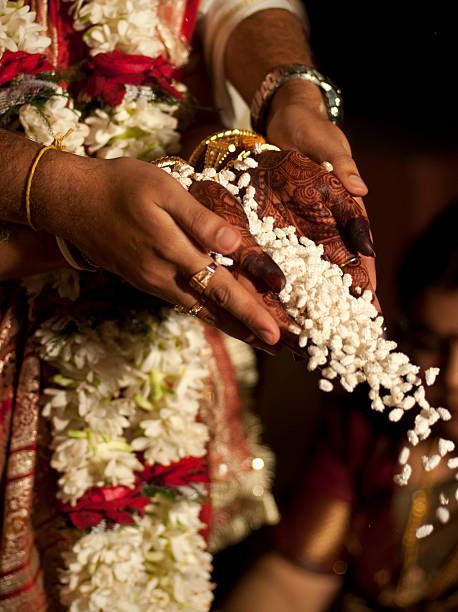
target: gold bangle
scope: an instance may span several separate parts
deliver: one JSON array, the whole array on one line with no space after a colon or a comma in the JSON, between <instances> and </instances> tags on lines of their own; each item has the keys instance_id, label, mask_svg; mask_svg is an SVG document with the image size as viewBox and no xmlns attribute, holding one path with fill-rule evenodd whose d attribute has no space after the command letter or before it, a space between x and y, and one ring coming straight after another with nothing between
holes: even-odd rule
<instances>
[{"instance_id":1,"label":"gold bangle","mask_svg":"<svg viewBox=\"0 0 458 612\"><path fill-rule=\"evenodd\" d=\"M26 216L28 224L33 230L38 231L38 229L33 223L31 217L31 189L34 176L39 163L41 159L46 152L50 150L57 150L60 148L53 144L46 146L42 147L37 154L30 169L27 180L25 194L25 202Z\"/></svg>"},{"instance_id":2,"label":"gold bangle","mask_svg":"<svg viewBox=\"0 0 458 612\"><path fill-rule=\"evenodd\" d=\"M250 130L240 129L229 129L220 131L205 139L194 149L189 158L189 164L200 170L211 167L220 170L227 158L235 155L237 151L251 149L257 144L264 145L266 144L264 137Z\"/></svg>"},{"instance_id":3,"label":"gold bangle","mask_svg":"<svg viewBox=\"0 0 458 612\"><path fill-rule=\"evenodd\" d=\"M160 168L164 168L169 167L173 169L175 165L180 164L185 164L189 163L179 156L173 155L171 156L163 156L150 162L150 164Z\"/></svg>"}]
</instances>

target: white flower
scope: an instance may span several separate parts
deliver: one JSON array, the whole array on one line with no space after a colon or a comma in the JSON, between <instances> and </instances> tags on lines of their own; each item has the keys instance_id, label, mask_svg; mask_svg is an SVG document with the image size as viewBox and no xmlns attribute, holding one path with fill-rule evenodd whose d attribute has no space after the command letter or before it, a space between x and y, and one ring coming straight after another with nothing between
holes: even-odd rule
<instances>
[{"instance_id":1,"label":"white flower","mask_svg":"<svg viewBox=\"0 0 458 612\"><path fill-rule=\"evenodd\" d=\"M57 435L53 438L52 447L54 451L51 462L52 467L62 474L59 480L60 489L57 496L64 501L74 503L89 489L94 486L121 485L132 487L135 481L135 471L140 471L142 466L129 446L123 438L111 438L89 431L78 431L70 430L63 434ZM85 437L74 438L69 436L80 434Z\"/></svg>"},{"instance_id":2,"label":"white flower","mask_svg":"<svg viewBox=\"0 0 458 612\"><path fill-rule=\"evenodd\" d=\"M177 120L175 116L178 106L155 102L140 89L134 88L141 93L134 96L126 95L121 104L110 110L97 109L86 119L86 123L90 130L85 142L91 154L95 153L99 157L110 159L120 157L133 157L149 161L164 155L177 152L179 147L179 134L177 130Z\"/></svg>"},{"instance_id":3,"label":"white flower","mask_svg":"<svg viewBox=\"0 0 458 612\"><path fill-rule=\"evenodd\" d=\"M158 0L95 0L86 2L79 0L76 5L75 20L75 29L85 30L84 40L91 49L93 54L112 51L116 49L125 53L132 53L155 57L166 53L166 47L159 33L160 24L158 14Z\"/></svg>"},{"instance_id":4,"label":"white flower","mask_svg":"<svg viewBox=\"0 0 458 612\"><path fill-rule=\"evenodd\" d=\"M157 463L167 465L180 459L190 456L200 457L205 455L208 439L208 432L206 424L191 422L170 415L168 420L162 411L158 420L144 420L140 422L140 426L144 431L144 436L136 437L132 442L132 449L139 451L144 451L146 462L150 464Z\"/></svg>"},{"instance_id":5,"label":"white flower","mask_svg":"<svg viewBox=\"0 0 458 612\"><path fill-rule=\"evenodd\" d=\"M77 299L80 293L79 272L71 268L63 268L56 271L30 276L24 279L22 284L25 288L30 299L37 297L42 292L45 287L49 286L56 290L59 296L63 298L67 298L73 301Z\"/></svg>"},{"instance_id":6,"label":"white flower","mask_svg":"<svg viewBox=\"0 0 458 612\"><path fill-rule=\"evenodd\" d=\"M129 418L133 412L134 408L131 402L123 398L111 400L100 398L95 395L89 395L81 391L79 394L79 403L78 401L79 414L88 424L91 430L107 435L111 437L121 436L130 423Z\"/></svg>"},{"instance_id":7,"label":"white flower","mask_svg":"<svg viewBox=\"0 0 458 612\"><path fill-rule=\"evenodd\" d=\"M30 53L42 53L51 43L50 39L42 34L43 29L41 25L35 23L36 13L30 10L30 6L24 6L24 2L20 1L16 1L0 0L0 58L6 50L14 52L19 51L24 51Z\"/></svg>"},{"instance_id":8,"label":"white flower","mask_svg":"<svg viewBox=\"0 0 458 612\"><path fill-rule=\"evenodd\" d=\"M80 155L85 155L83 144L89 132L88 126L78 121L82 113L73 108L72 102L62 90L48 99L41 110L30 104L26 104L21 107L19 113L19 118L26 135L31 139L44 145L50 145L56 138L60 138L62 146L66 151Z\"/></svg>"},{"instance_id":9,"label":"white flower","mask_svg":"<svg viewBox=\"0 0 458 612\"><path fill-rule=\"evenodd\" d=\"M205 542L198 532L202 527L199 517L200 505L194 502L172 502L155 498L148 514L136 520L136 526L116 526L113 530L96 531L82 537L65 556L66 567L62 575L63 587L61 593L62 603L72 611L97 611L102 610L150 612L187 610L191 612L203 612L209 609L211 603L210 572L210 556L205 549Z\"/></svg>"}]
</instances>

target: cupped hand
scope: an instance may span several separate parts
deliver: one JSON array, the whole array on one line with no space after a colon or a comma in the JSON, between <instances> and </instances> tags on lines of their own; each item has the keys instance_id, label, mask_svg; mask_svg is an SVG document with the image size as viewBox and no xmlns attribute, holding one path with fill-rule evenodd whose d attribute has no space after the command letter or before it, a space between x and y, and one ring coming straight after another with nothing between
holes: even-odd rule
<instances>
[{"instance_id":1,"label":"cupped hand","mask_svg":"<svg viewBox=\"0 0 458 612\"><path fill-rule=\"evenodd\" d=\"M297 337L290 330L290 326L294 323L287 313L278 297L278 293L284 288L285 279L280 269L272 259L266 255L250 233L247 218L239 201L219 184L212 181L198 181L191 186L190 191L203 205L239 229L241 237L241 242L239 246L231 255L233 263L229 270L247 290L254 295L259 304L268 309L280 328L282 341L295 351L300 352L297 341ZM240 325L236 319L226 314L224 324L225 329L232 335L253 345L253 340ZM199 318L211 325L218 325L218 314L214 304L208 303L199 314Z\"/></svg>"},{"instance_id":2,"label":"cupped hand","mask_svg":"<svg viewBox=\"0 0 458 612\"><path fill-rule=\"evenodd\" d=\"M295 225L298 234L323 245L325 257L331 262L338 265L353 277L352 291L358 287L363 291L368 288L375 293L376 281L374 255L369 222L366 211L361 202L354 199L336 176L297 151L266 151L257 156L258 167L250 171L252 185L256 190L257 212L260 217L273 216L278 226Z\"/></svg>"},{"instance_id":3,"label":"cupped hand","mask_svg":"<svg viewBox=\"0 0 458 612\"><path fill-rule=\"evenodd\" d=\"M360 262L369 276L371 289L375 292L376 284L375 263L372 257L373 253L371 235L367 219L367 213L361 197L367 194L367 188L352 157L350 145L344 133L329 120L322 95L317 86L305 80L294 80L284 83L274 95L267 120L267 135L270 142L285 150L294 150L309 158L306 164L317 177L313 188L329 196L326 202L339 226L339 231L343 230L344 245L352 252L360 255L355 270L350 263L347 270L355 280L355 284L364 288L364 279L356 279L361 270ZM327 254L331 260L342 266L341 258L347 255L341 244L331 240L327 240ZM320 166L324 161L332 164L333 170L329 174L323 167L320 172L314 162ZM380 309L376 296L373 303ZM335 254L330 254L331 244L335 250Z\"/></svg>"},{"instance_id":4,"label":"cupped hand","mask_svg":"<svg viewBox=\"0 0 458 612\"><path fill-rule=\"evenodd\" d=\"M258 167L250 170L251 184L256 189L257 213L261 218L272 216L277 227L296 226L298 236L305 236L323 245L325 258L341 267L352 276L353 282L351 290L357 294L366 289L375 290L376 283L373 253L369 224L364 207L352 198L337 178L309 159L295 151L267 151L256 156ZM283 287L256 283L252 279L267 278L270 265L273 279L279 279L271 259L264 260L265 255L249 232L247 219L240 203L218 184L208 181L192 184L191 193L207 207L239 228L242 238L240 246L232 255L234 262L232 271L243 285L250 289L255 286L258 292L257 299L266 305L280 327L283 342L296 353L301 354L295 335L291 331L292 322L276 294ZM208 322L214 323L214 315L210 306L201 314ZM375 304L378 304L374 293Z\"/></svg>"}]
</instances>

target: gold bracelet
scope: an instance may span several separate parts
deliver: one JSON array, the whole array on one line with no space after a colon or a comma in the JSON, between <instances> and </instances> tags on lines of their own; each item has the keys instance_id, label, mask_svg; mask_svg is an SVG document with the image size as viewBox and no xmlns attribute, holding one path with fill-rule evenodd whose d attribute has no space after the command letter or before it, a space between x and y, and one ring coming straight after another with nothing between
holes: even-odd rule
<instances>
[{"instance_id":1,"label":"gold bracelet","mask_svg":"<svg viewBox=\"0 0 458 612\"><path fill-rule=\"evenodd\" d=\"M173 169L178 163L179 165L183 164L187 165L187 162L179 156L173 155L171 156L163 156L150 162L150 164L160 168L164 168L168 167Z\"/></svg>"},{"instance_id":2,"label":"gold bracelet","mask_svg":"<svg viewBox=\"0 0 458 612\"><path fill-rule=\"evenodd\" d=\"M239 151L250 150L256 145L266 145L265 139L260 135L252 131L243 129L228 129L220 131L205 139L195 148L189 158L189 163L198 170L211 167L219 171L228 158L235 157Z\"/></svg>"},{"instance_id":3,"label":"gold bracelet","mask_svg":"<svg viewBox=\"0 0 458 612\"><path fill-rule=\"evenodd\" d=\"M60 148L53 144L46 146L42 147L37 154L30 169L27 180L25 194L25 201L26 215L27 221L29 225L33 230L38 231L38 229L33 223L31 217L31 189L34 176L39 163L41 159L46 152L50 150L57 150Z\"/></svg>"}]
</instances>

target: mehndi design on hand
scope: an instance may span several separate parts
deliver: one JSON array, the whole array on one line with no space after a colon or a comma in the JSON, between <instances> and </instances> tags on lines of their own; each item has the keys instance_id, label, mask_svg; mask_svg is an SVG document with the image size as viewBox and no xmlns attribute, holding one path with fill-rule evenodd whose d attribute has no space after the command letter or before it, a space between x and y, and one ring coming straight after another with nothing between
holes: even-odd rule
<instances>
[{"instance_id":1,"label":"mehndi design on hand","mask_svg":"<svg viewBox=\"0 0 458 612\"><path fill-rule=\"evenodd\" d=\"M293 320L289 316L277 295L284 286L285 278L279 267L256 243L248 228L248 222L240 203L220 184L210 181L195 182L190 188L190 193L200 202L211 210L239 228L242 235L242 242L240 246L231 256L235 264L229 269L240 281L242 275L248 278L257 289L263 302L271 312L280 328L283 343L296 353L300 355L306 354L304 350L299 348L296 336L290 330L291 325L295 325ZM211 318L207 318L207 322L211 322Z\"/></svg>"},{"instance_id":2,"label":"mehndi design on hand","mask_svg":"<svg viewBox=\"0 0 458 612\"><path fill-rule=\"evenodd\" d=\"M323 244L325 256L331 262L341 266L354 278L352 288L371 289L369 274L359 257L351 264L358 252L367 257L374 255L368 219L364 210L345 189L338 178L305 156L295 151L266 151L257 156L258 167L251 171L251 184L256 190L255 198L258 203L257 214L261 217L272 216L278 226L295 225L299 236L305 236L317 243Z\"/></svg>"},{"instance_id":3,"label":"mehndi design on hand","mask_svg":"<svg viewBox=\"0 0 458 612\"><path fill-rule=\"evenodd\" d=\"M272 216L277 227L292 225L297 229L298 236L305 236L323 245L325 258L340 266L353 277L352 291L358 286L361 291L372 289L369 274L359 254L368 257L374 255L368 219L364 209L354 200L335 176L303 155L294 151L267 151L257 155L258 167L249 171L251 178L250 185L257 190L254 197L258 204L257 214L261 218ZM242 233L242 245L230 256L235 260L231 271L237 276L242 275L250 279L262 296L264 302L272 313L281 329L283 342L297 354L304 354L303 350L298 347L297 338L291 331L292 321L277 295L284 286L285 279L278 265L262 251L249 231L247 218L239 201L219 184L211 181L203 181L192 184L190 191L202 204L237 227ZM236 169L231 168L236 174L240 174Z\"/></svg>"}]
</instances>

